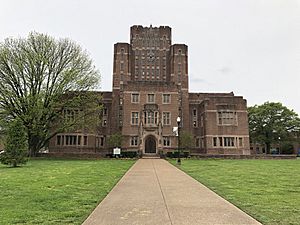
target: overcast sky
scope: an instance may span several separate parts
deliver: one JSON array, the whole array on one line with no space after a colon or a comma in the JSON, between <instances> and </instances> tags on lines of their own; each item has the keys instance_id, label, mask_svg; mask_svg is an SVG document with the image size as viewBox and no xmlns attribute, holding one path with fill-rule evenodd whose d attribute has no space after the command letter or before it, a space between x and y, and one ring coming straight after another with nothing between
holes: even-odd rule
<instances>
[{"instance_id":1,"label":"overcast sky","mask_svg":"<svg viewBox=\"0 0 300 225\"><path fill-rule=\"evenodd\" d=\"M77 42L88 51L96 66L102 74L101 90L111 90L112 80L113 44L117 42L129 42L129 32L132 25L154 26L167 25L172 27L172 42L188 44L189 50L189 75L191 92L228 92L232 91L237 95L241 95L248 100L248 105L261 104L267 101L281 102L288 107L300 114L300 0L154 0L147 1L139 0L120 0L116 1L86 0L0 0L0 39L1 43L6 37L24 37L31 31L46 33L55 37L67 37Z\"/></svg>"}]
</instances>

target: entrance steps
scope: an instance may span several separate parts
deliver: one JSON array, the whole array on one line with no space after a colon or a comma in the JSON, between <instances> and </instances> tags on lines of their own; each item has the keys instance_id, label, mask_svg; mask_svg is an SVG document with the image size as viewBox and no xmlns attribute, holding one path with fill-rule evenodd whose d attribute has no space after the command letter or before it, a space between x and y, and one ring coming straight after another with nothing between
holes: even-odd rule
<instances>
[{"instance_id":1,"label":"entrance steps","mask_svg":"<svg viewBox=\"0 0 300 225\"><path fill-rule=\"evenodd\" d=\"M161 158L157 155L143 155L142 158L145 159L159 159Z\"/></svg>"}]
</instances>

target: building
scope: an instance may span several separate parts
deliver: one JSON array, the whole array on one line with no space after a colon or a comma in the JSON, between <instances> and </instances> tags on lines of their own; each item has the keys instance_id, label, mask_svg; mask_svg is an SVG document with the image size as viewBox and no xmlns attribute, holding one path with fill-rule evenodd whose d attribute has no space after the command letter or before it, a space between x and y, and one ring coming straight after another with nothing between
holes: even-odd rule
<instances>
[{"instance_id":1,"label":"building","mask_svg":"<svg viewBox=\"0 0 300 225\"><path fill-rule=\"evenodd\" d=\"M118 43L114 44L113 79L112 92L100 92L104 106L102 124L98 127L96 132L90 133L77 133L59 134L51 140L49 147L50 152L70 152L74 153L85 152L107 153L107 140L110 135L120 132L123 136L122 151L136 151L143 155L149 155L176 150L178 145L177 138L173 132L173 127L177 127L177 117L181 118L181 131L189 133L195 139L191 149L191 153L212 154L250 154L248 124L246 100L232 93L189 93L188 64L188 46L184 44L172 44L171 35L171 28L167 26L153 27L134 26L130 27L130 43Z\"/></svg>"}]
</instances>

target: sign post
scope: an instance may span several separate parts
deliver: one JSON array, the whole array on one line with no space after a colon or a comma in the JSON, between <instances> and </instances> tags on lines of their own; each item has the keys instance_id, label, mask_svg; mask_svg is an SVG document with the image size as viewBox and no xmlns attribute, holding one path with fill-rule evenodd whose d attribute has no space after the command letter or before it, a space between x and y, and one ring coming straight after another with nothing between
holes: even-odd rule
<instances>
[{"instance_id":1,"label":"sign post","mask_svg":"<svg viewBox=\"0 0 300 225\"><path fill-rule=\"evenodd\" d=\"M121 149L117 147L113 149L113 154L117 157L115 158L119 158L119 157L121 153Z\"/></svg>"}]
</instances>

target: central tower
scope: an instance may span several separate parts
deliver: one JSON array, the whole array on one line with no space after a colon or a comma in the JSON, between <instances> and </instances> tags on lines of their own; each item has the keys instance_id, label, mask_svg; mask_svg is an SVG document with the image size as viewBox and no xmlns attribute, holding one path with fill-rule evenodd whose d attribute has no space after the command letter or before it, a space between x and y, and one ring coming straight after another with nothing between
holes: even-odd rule
<instances>
[{"instance_id":1,"label":"central tower","mask_svg":"<svg viewBox=\"0 0 300 225\"><path fill-rule=\"evenodd\" d=\"M113 122L112 133L121 132L124 138L123 146L128 149L137 149L144 154L156 154L160 151L170 148L176 148L177 144L176 138L172 132L172 127L177 126L176 117L181 116L183 123L183 127L189 128L189 121L187 118L189 113L188 92L188 69L187 46L183 44L172 44L171 28L169 26L151 27L144 27L139 25L135 25L130 28L130 43L115 43L114 48L113 89L113 100L112 104L114 117L119 119Z\"/></svg>"},{"instance_id":2,"label":"central tower","mask_svg":"<svg viewBox=\"0 0 300 225\"><path fill-rule=\"evenodd\" d=\"M133 72L131 80L144 81L165 81L170 80L169 66L171 39L171 28L166 26L157 28L158 27L152 27L132 26L131 29L130 42L132 49L132 55L133 61L132 70Z\"/></svg>"}]
</instances>

